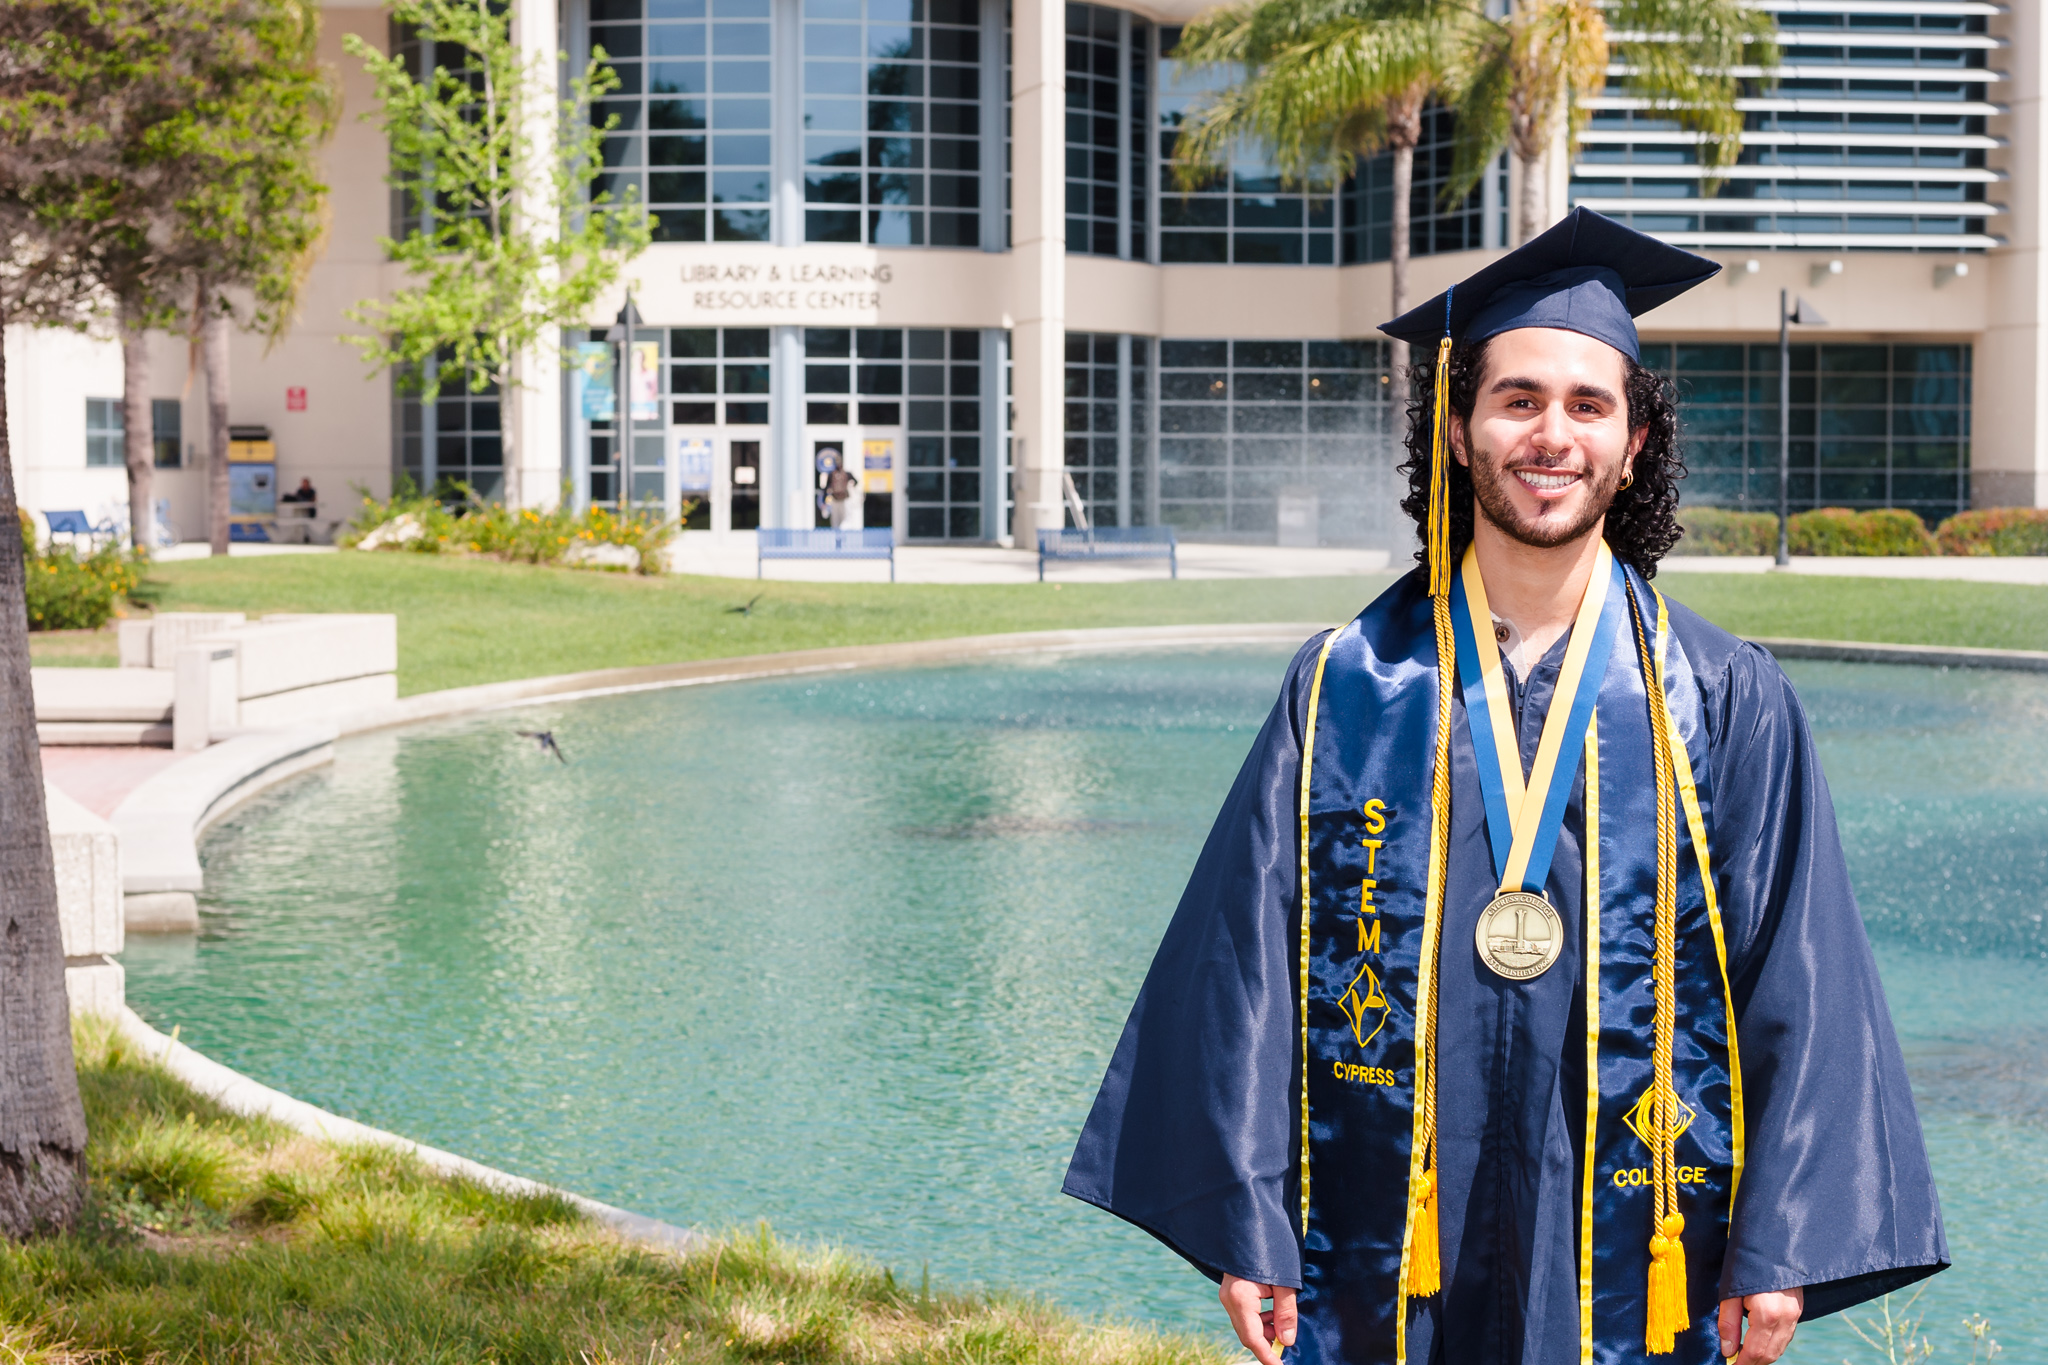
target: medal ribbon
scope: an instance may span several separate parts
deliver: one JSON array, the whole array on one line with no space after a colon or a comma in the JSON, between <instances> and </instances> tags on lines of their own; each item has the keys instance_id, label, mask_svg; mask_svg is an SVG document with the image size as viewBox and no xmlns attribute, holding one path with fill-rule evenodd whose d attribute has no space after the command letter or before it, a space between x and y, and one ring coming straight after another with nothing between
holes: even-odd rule
<instances>
[{"instance_id":1,"label":"medal ribbon","mask_svg":"<svg viewBox=\"0 0 2048 1365\"><path fill-rule=\"evenodd\" d=\"M1519 890L1542 895L1568 800L1584 750L1585 736L1610 657L1620 612L1605 610L1625 589L1620 568L1603 540L1578 610L1555 691L1546 714L1533 767L1524 782L1519 742L1508 701L1501 660L1476 555L1468 548L1451 596L1457 667L1486 810L1488 831L1502 893Z\"/></svg>"}]
</instances>

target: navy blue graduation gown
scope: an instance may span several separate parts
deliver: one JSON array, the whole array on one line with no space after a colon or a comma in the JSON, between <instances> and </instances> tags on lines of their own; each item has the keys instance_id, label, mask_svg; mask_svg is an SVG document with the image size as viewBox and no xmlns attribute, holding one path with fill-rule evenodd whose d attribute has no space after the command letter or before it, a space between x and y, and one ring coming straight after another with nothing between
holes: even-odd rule
<instances>
[{"instance_id":1,"label":"navy blue graduation gown","mask_svg":"<svg viewBox=\"0 0 2048 1365\"><path fill-rule=\"evenodd\" d=\"M1732 1217L1719 1297L1804 1287L1808 1321L1931 1275L1949 1261L1938 1203L1898 1043L1844 862L1832 806L1804 712L1775 659L1672 602L1671 623L1702 691L1715 796L1711 835L1747 1096L1747 1164ZM1320 636L1303 648L1220 813L1134 1007L1069 1167L1064 1191L1143 1227L1207 1274L1300 1287L1303 1259L1296 1210L1300 1062L1295 998L1301 881L1297 814L1302 738ZM1445 971L1440 987L1438 1171L1444 1290L1415 1306L1407 1343L1410 1361L1567 1365L1580 1359L1577 1238L1585 1087L1583 958L1568 945L1555 972L1579 963L1575 990L1534 993L1484 972ZM1452 822L1445 943L1469 943L1495 880L1462 698L1454 696ZM1525 766L1532 760L1564 652L1563 640L1521 681L1510 678ZM1552 885L1583 886L1583 771L1555 853ZM1576 935L1583 904L1558 907Z\"/></svg>"}]
</instances>

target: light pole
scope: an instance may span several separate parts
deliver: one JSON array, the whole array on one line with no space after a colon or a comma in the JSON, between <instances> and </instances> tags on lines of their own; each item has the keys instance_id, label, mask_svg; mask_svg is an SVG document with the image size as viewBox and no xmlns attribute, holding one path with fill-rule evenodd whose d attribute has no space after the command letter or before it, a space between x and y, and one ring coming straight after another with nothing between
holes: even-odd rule
<instances>
[{"instance_id":1,"label":"light pole","mask_svg":"<svg viewBox=\"0 0 2048 1365\"><path fill-rule=\"evenodd\" d=\"M616 426L620 442L617 454L619 483L615 493L615 505L622 518L628 510L631 467L634 434L632 400L632 367L635 329L643 322L633 302L629 287L624 305L617 315L614 326L607 331L606 340L620 343L620 362L617 368L619 392Z\"/></svg>"},{"instance_id":2,"label":"light pole","mask_svg":"<svg viewBox=\"0 0 2048 1365\"><path fill-rule=\"evenodd\" d=\"M1789 297L1787 290L1780 289L1780 329L1778 362L1779 384L1779 490L1778 532L1775 565L1780 568L1789 567L1789 523L1790 379L1789 366L1790 358L1789 327L1794 323L1811 326L1826 326L1826 322L1811 305L1800 299L1795 306L1788 307ZM1819 407L1816 393L1816 414Z\"/></svg>"}]
</instances>

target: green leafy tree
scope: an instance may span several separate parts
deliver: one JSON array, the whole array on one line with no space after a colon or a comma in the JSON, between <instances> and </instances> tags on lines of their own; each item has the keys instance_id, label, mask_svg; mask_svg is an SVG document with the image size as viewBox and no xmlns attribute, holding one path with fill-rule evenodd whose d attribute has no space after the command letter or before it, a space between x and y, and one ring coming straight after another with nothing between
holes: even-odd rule
<instances>
[{"instance_id":1,"label":"green leafy tree","mask_svg":"<svg viewBox=\"0 0 2048 1365\"><path fill-rule=\"evenodd\" d=\"M305 280L324 242L328 190L320 175L317 152L332 131L339 102L330 76L317 60L318 9L310 0L214 0L230 36L199 65L198 91L190 106L164 122L158 134L157 157L183 169L183 190L173 205L174 232L202 262L192 272L191 319L206 377L209 438L208 529L213 554L227 553L230 509L227 455L230 391L228 332L236 326L277 341L292 324Z\"/></svg>"},{"instance_id":2,"label":"green leafy tree","mask_svg":"<svg viewBox=\"0 0 2048 1365\"><path fill-rule=\"evenodd\" d=\"M0 1130L11 1138L0 1150L0 1233L15 1238L74 1224L83 1203L86 1129L71 1052L61 930L31 685L23 535L11 461L4 347L0 347L0 696L0 918L7 925L6 952L0 955ZM101 316L99 289L85 259L93 219L81 213L76 184L106 169L112 157L108 127L127 62L121 43L107 36L136 21L123 4L71 4L58 0L14 0L0 9L0 313L0 331L10 324L81 326Z\"/></svg>"},{"instance_id":3,"label":"green leafy tree","mask_svg":"<svg viewBox=\"0 0 2048 1365\"><path fill-rule=\"evenodd\" d=\"M519 50L506 9L488 0L397 0L391 14L434 45L464 53L466 66L415 77L403 61L351 36L347 49L362 60L376 83L379 119L388 138L391 184L418 210L416 230L384 244L392 259L406 268L410 282L385 299L364 300L349 315L374 332L351 338L374 371L395 367L417 380L428 402L451 380L510 397L521 385L521 358L585 320L601 295L618 280L624 261L652 239L647 214L632 192L619 201L590 189L601 169L602 136L612 122L593 123L590 103L619 84L599 51L563 100L556 93L551 65ZM508 412L502 423L507 504L522 505L515 421Z\"/></svg>"},{"instance_id":4,"label":"green leafy tree","mask_svg":"<svg viewBox=\"0 0 2048 1365\"><path fill-rule=\"evenodd\" d=\"M1457 105L1458 144L1450 194L1468 193L1503 146L1511 150L1521 170L1516 219L1517 240L1530 239L1555 216L1547 202L1547 161L1562 131L1568 157L1574 154L1587 112L1577 97L1607 90L1610 58L1619 59L1619 91L1645 100L1697 138L1698 158L1710 172L1702 181L1702 194L1711 197L1719 182L1711 172L1734 164L1740 153L1743 116L1736 106L1743 70L1767 71L1779 63L1775 23L1768 13L1736 0L1523 0L1503 19L1476 18L1461 29L1470 46L1462 61L1467 73Z\"/></svg>"},{"instance_id":5,"label":"green leafy tree","mask_svg":"<svg viewBox=\"0 0 2048 1365\"><path fill-rule=\"evenodd\" d=\"M1360 158L1389 150L1392 159L1391 308L1395 316L1408 308L1413 163L1427 103L1462 90L1465 58L1482 29L1484 14L1468 0L1262 0L1252 5L1210 12L1185 29L1176 56L1184 65L1230 69L1237 79L1196 106L1176 141L1177 177L1186 190L1214 175L1235 144L1258 144L1285 180L1316 192L1333 193ZM1396 368L1395 403L1405 399L1405 378Z\"/></svg>"},{"instance_id":6,"label":"green leafy tree","mask_svg":"<svg viewBox=\"0 0 2048 1365\"><path fill-rule=\"evenodd\" d=\"M322 237L326 199L314 155L333 127L336 96L316 59L317 11L298 0L172 0L130 6L108 40L118 44L129 68L116 119L107 129L108 162L68 184L74 213L91 224L91 270L113 300L124 354L124 420L132 537L137 546L149 543L154 456L149 414L146 333L190 315L206 363L212 443L209 464L209 527L218 553L226 546L226 329L236 321L275 340L291 321L298 292ZM72 0L72 9L98 9L103 25L112 6Z\"/></svg>"}]
</instances>

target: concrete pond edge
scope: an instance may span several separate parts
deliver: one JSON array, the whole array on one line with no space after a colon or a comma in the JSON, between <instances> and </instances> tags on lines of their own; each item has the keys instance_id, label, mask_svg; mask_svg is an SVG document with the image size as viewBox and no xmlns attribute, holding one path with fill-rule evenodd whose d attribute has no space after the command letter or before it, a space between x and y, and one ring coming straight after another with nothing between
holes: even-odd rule
<instances>
[{"instance_id":1,"label":"concrete pond edge","mask_svg":"<svg viewBox=\"0 0 2048 1365\"><path fill-rule=\"evenodd\" d=\"M158 1031L125 1006L111 1020L118 1035L176 1079L235 1114L268 1119L307 1136L337 1144L380 1147L407 1153L436 1174L465 1180L503 1194L519 1196L552 1195L563 1198L594 1221L629 1239L686 1252L706 1244L701 1233L623 1210L553 1186L491 1168L464 1157L330 1113L253 1080Z\"/></svg>"},{"instance_id":2,"label":"concrete pond edge","mask_svg":"<svg viewBox=\"0 0 2048 1365\"><path fill-rule=\"evenodd\" d=\"M1011 654L1106 651L1193 645L1301 644L1324 625L1282 623L1062 630L839 647L658 665L605 669L443 690L347 713L333 720L242 734L177 762L148 778L118 805L111 819L121 838L124 891L163 922L129 922L129 929L197 929L196 897L201 881L196 842L206 827L261 791L333 760L335 740L343 736L479 712L655 690L880 667L936 664ZM180 1080L236 1113L266 1117L318 1139L389 1147L411 1153L430 1169L510 1194L559 1194L601 1224L631 1239L684 1250L703 1244L702 1234L508 1173L330 1113L259 1083L157 1031L124 1004L114 1023L121 1034ZM2048 672L2048 652L1758 638L1753 642L1781 658Z\"/></svg>"}]
</instances>

